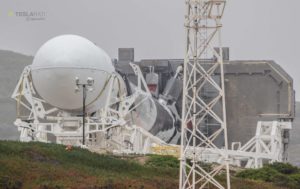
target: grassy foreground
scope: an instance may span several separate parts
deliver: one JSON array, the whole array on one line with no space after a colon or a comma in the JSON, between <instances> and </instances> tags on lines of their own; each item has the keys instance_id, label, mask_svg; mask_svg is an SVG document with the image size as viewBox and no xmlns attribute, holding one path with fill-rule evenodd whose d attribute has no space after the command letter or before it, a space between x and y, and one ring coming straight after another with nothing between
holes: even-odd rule
<instances>
[{"instance_id":1,"label":"grassy foreground","mask_svg":"<svg viewBox=\"0 0 300 189\"><path fill-rule=\"evenodd\" d=\"M74 148L70 151L66 151L63 145L36 143L37 142L24 143L8 141L0 141L0 189L17 189L21 188L30 189L59 189L63 188L94 189L124 189L128 188L133 189L174 189L178 188L178 173L179 163L177 159L172 157L156 156L147 156L142 158L131 157L123 158L106 155L101 155L78 148ZM232 177L232 189L274 189L285 188L282 186L278 187L261 179L254 181L255 178L248 178L246 173L246 176ZM219 176L219 180L224 183L224 177ZM214 189L211 185L209 189Z\"/></svg>"}]
</instances>

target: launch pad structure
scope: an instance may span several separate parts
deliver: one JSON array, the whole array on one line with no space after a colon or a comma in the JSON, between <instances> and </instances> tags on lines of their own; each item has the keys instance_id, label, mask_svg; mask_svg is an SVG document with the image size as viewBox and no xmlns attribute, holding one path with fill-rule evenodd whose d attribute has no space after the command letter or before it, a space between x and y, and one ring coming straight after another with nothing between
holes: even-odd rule
<instances>
[{"instance_id":1,"label":"launch pad structure","mask_svg":"<svg viewBox=\"0 0 300 189\"><path fill-rule=\"evenodd\" d=\"M132 49L121 51L125 57L119 56L119 60L112 63L109 57L102 51L98 52L97 47L87 40L78 36L60 36L49 41L42 48L49 50L40 57L38 52L33 64L25 68L12 95L17 105L17 118L14 124L19 128L21 141L29 141L52 142L67 145L80 146L99 153L108 152L120 154L151 154L174 155L180 159L180 189L208 188L212 186L221 189L230 189L230 181L229 164L249 168L260 168L266 163L281 162L287 159L285 152L287 148L289 131L292 127L293 113L293 92L292 79L280 68L270 61L247 61L241 62L229 61L229 54L222 48L221 31L222 25L221 21L227 0L187 0L185 21L186 35L186 52L184 60L143 60L139 62L134 61ZM248 94L247 90L242 88L246 82L255 87L257 81L263 81L261 85L270 83L268 95L272 95L272 100L268 101L266 108L256 107L257 104L267 99L256 100L256 94ZM95 81L96 92L91 90L87 94L87 112L83 116L80 111L81 106L78 102L78 82L79 78ZM226 174L226 186L221 185L214 177L221 172ZM254 93L258 92L265 97L266 86L254 88ZM202 166L204 162L217 164L210 171ZM71 50L60 56L62 49L61 44L67 44ZM243 119L233 119L238 110L241 110ZM71 39L79 40L74 46L65 42ZM57 85L58 78L65 81L66 85ZM37 67L34 63L46 63L50 65ZM243 107L244 99L249 99L248 106ZM237 127L242 130L244 134L237 135ZM71 98L75 104L64 103ZM88 59L93 66L83 64ZM91 54L85 48L97 51ZM228 108L231 120L227 119ZM163 76L163 72L167 72L168 78ZM226 92L225 87L232 89ZM252 132L244 138L248 131ZM81 44L88 44L84 48ZM46 88L43 84L50 84ZM101 69L93 67L98 65ZM59 55L53 56L53 52ZM241 99L235 98L240 95Z\"/></svg>"},{"instance_id":2,"label":"launch pad structure","mask_svg":"<svg viewBox=\"0 0 300 189\"><path fill-rule=\"evenodd\" d=\"M127 97L123 90L120 92L120 96L116 99L112 97L111 93L114 89L115 84L121 82L119 75L112 75L107 82L104 90L108 90L108 97L104 108L100 109L93 115L89 115L85 117L85 129L86 131L84 136L87 140L85 145L83 145L83 125L82 118L74 115L50 105L38 95L33 86L30 66L25 67L20 79L12 96L17 102L17 118L14 124L17 126L20 132L20 140L26 142L30 141L51 142L67 145L81 146L97 152L101 152L108 151L123 154L145 154L150 153L151 144L163 145L167 143L148 132L144 129L133 124L128 124L130 112L134 111L137 107L145 101L151 101L151 94L140 70L138 66L131 64L134 71L137 76L138 83L132 95ZM74 93L76 89L74 82ZM29 112L29 114L24 113Z\"/></svg>"}]
</instances>

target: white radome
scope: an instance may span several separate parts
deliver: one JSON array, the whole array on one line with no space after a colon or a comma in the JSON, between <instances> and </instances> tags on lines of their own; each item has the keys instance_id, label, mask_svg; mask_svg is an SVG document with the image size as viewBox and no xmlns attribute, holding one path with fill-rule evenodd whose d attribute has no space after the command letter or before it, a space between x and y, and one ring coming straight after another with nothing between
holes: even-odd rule
<instances>
[{"instance_id":1,"label":"white radome","mask_svg":"<svg viewBox=\"0 0 300 189\"><path fill-rule=\"evenodd\" d=\"M82 37L74 35L63 35L51 39L44 44L38 51L35 56L31 66L33 83L38 94L48 103L60 109L72 111L79 111L82 107L82 92L75 92L76 84L75 78L78 77L81 82L86 82L88 77L94 78L93 92L87 92L87 97L86 101L87 107L87 111L90 111L101 108L107 100L107 96L108 80L115 71L110 58L105 52L90 41Z\"/></svg>"}]
</instances>

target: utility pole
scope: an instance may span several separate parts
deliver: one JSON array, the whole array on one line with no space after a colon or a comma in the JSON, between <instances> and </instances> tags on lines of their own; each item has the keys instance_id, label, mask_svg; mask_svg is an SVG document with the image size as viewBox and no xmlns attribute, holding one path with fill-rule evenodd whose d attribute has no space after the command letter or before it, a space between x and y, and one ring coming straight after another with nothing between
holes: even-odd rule
<instances>
[{"instance_id":1,"label":"utility pole","mask_svg":"<svg viewBox=\"0 0 300 189\"><path fill-rule=\"evenodd\" d=\"M82 145L85 145L85 117L86 113L85 109L86 97L86 84L84 84L82 85L83 93L83 109L82 114L83 120L82 118L83 128L83 134L82 138L83 137L82 141Z\"/></svg>"},{"instance_id":2,"label":"utility pole","mask_svg":"<svg viewBox=\"0 0 300 189\"><path fill-rule=\"evenodd\" d=\"M186 37L186 51L184 63L184 73L183 96L182 117L180 171L180 184L179 189L209 188L210 184L219 189L230 189L230 178L229 169L227 132L225 99L224 76L221 36L221 19L225 8L226 0L186 0L186 4L187 12L185 17ZM209 150L218 151L221 158L221 164L213 167L210 171L203 166L203 154ZM214 177L223 170L225 170L227 183L227 186L222 186ZM207 124L208 119L213 124Z\"/></svg>"},{"instance_id":3,"label":"utility pole","mask_svg":"<svg viewBox=\"0 0 300 189\"><path fill-rule=\"evenodd\" d=\"M80 83L80 81L78 77L75 78L76 85L75 92L79 92L80 91L80 87L82 87L83 96L83 100L82 115L82 144L84 147L85 143L85 124L86 106L86 94L87 90L90 91L94 90L93 89L94 79L90 77L88 77L86 82L84 83Z\"/></svg>"}]
</instances>

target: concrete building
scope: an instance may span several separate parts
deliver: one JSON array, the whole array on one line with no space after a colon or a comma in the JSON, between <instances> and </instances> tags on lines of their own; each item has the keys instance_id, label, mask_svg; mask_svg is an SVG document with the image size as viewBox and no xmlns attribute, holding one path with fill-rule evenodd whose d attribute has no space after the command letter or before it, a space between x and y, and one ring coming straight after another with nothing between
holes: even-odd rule
<instances>
[{"instance_id":1,"label":"concrete building","mask_svg":"<svg viewBox=\"0 0 300 189\"><path fill-rule=\"evenodd\" d=\"M295 117L295 98L293 86L293 79L275 62L271 60L249 60L233 61L229 59L229 48L224 48L223 51L225 75L226 104L227 112L227 121L229 145L235 142L241 142L242 145L255 136L256 129L258 121L292 121ZM127 49L123 48L119 50L119 59L114 61L116 69L130 80L135 83L135 76L128 63L133 62L141 67L145 77L148 75L151 69L158 75L158 88L159 94L163 93L167 85L167 81L173 76L176 71L177 67L183 64L183 59L149 59L137 61L134 60L134 49L131 48ZM285 130L283 136L284 140L284 151L287 151L289 140L289 130ZM208 88L201 92L201 95L208 99L216 93ZM182 83L178 82L178 88L174 89L171 93L179 93L181 96ZM177 111L181 113L181 98L178 97L176 105ZM207 128L207 132L212 132L214 123L210 123L208 118ZM208 59L203 62L208 64L212 61ZM288 156L285 152L285 158ZM217 144L221 146L224 144Z\"/></svg>"}]
</instances>

